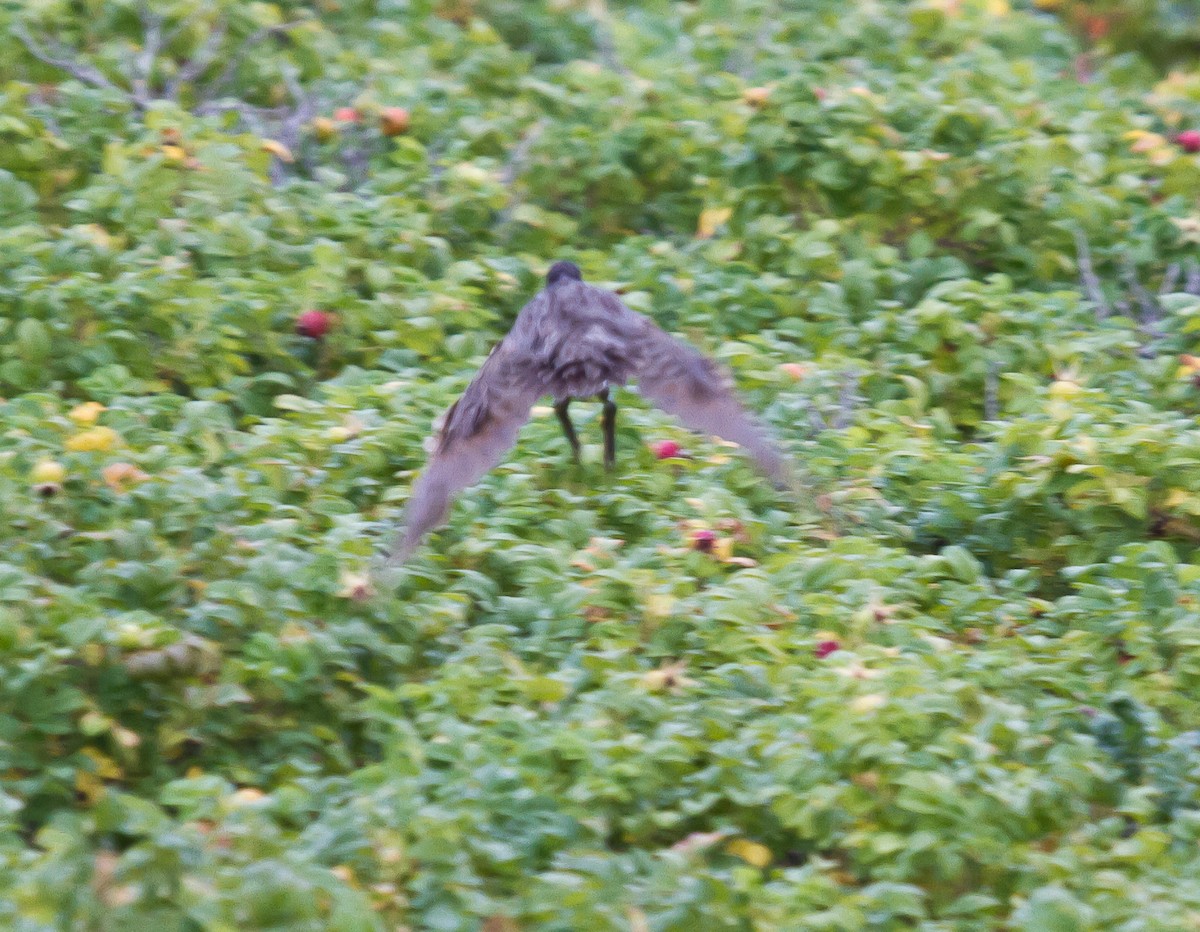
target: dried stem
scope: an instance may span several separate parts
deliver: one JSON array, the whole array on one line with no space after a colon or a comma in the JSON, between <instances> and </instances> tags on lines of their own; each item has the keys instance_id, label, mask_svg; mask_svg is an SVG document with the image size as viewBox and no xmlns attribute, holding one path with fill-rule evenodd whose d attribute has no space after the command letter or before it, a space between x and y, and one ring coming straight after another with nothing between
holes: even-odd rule
<instances>
[{"instance_id":1,"label":"dried stem","mask_svg":"<svg viewBox=\"0 0 1200 932\"><path fill-rule=\"evenodd\" d=\"M1088 242L1086 236L1081 228L1076 228L1074 234L1077 252L1077 262L1082 286L1088 299L1094 306L1098 318L1102 320L1111 315L1112 309L1104 295L1101 282L1095 271Z\"/></svg>"},{"instance_id":2,"label":"dried stem","mask_svg":"<svg viewBox=\"0 0 1200 932\"><path fill-rule=\"evenodd\" d=\"M40 40L36 40L20 24L13 28L12 33L32 56L43 63L60 69L86 85L111 91L140 107L144 106L127 91L119 87L94 66L77 61L77 54L52 38L44 37Z\"/></svg>"},{"instance_id":3,"label":"dried stem","mask_svg":"<svg viewBox=\"0 0 1200 932\"><path fill-rule=\"evenodd\" d=\"M1172 263L1166 269L1163 276L1158 293L1161 296L1174 293L1181 273L1181 268L1179 263Z\"/></svg>"},{"instance_id":4,"label":"dried stem","mask_svg":"<svg viewBox=\"0 0 1200 932\"><path fill-rule=\"evenodd\" d=\"M194 82L215 62L222 44L227 34L227 23L221 19L212 28L204 42L191 59L183 63L174 77L168 82L165 93L171 99L177 99L181 87L186 83Z\"/></svg>"},{"instance_id":5,"label":"dried stem","mask_svg":"<svg viewBox=\"0 0 1200 932\"><path fill-rule=\"evenodd\" d=\"M984 418L989 421L998 419L1000 409L999 398L999 378L1000 366L996 360L990 359L987 364L984 380Z\"/></svg>"},{"instance_id":6,"label":"dried stem","mask_svg":"<svg viewBox=\"0 0 1200 932\"><path fill-rule=\"evenodd\" d=\"M141 108L147 106L152 98L150 82L155 62L162 48L164 36L163 31L164 20L151 11L146 0L139 0L138 11L143 30L143 40L141 48L133 58L130 82L133 90L133 96Z\"/></svg>"},{"instance_id":7,"label":"dried stem","mask_svg":"<svg viewBox=\"0 0 1200 932\"><path fill-rule=\"evenodd\" d=\"M605 0L590 0L589 10L593 23L593 40L599 57L609 69L622 74L631 74L630 70L621 62L617 52L611 27L611 18Z\"/></svg>"},{"instance_id":8,"label":"dried stem","mask_svg":"<svg viewBox=\"0 0 1200 932\"><path fill-rule=\"evenodd\" d=\"M216 96L220 90L232 81L245 58L253 48L269 37L277 35L285 35L302 24L298 22L294 22L279 25L263 27L250 34L229 57L223 70L207 89L206 97L210 99Z\"/></svg>"},{"instance_id":9,"label":"dried stem","mask_svg":"<svg viewBox=\"0 0 1200 932\"><path fill-rule=\"evenodd\" d=\"M1186 278L1184 288L1185 292L1192 295L1200 296L1200 263L1193 259L1188 262Z\"/></svg>"},{"instance_id":10,"label":"dried stem","mask_svg":"<svg viewBox=\"0 0 1200 932\"><path fill-rule=\"evenodd\" d=\"M498 214L495 226L502 227L507 224L520 201L513 190L514 184L524 169L533 146L544 131L546 124L544 120L539 119L528 128L514 147L500 174L500 180L507 190L509 195L508 201Z\"/></svg>"},{"instance_id":11,"label":"dried stem","mask_svg":"<svg viewBox=\"0 0 1200 932\"><path fill-rule=\"evenodd\" d=\"M836 429L842 429L850 425L859 403L858 388L861 377L861 373L854 369L845 370L837 404L837 410L831 425Z\"/></svg>"},{"instance_id":12,"label":"dried stem","mask_svg":"<svg viewBox=\"0 0 1200 932\"><path fill-rule=\"evenodd\" d=\"M1153 295L1147 290L1138 277L1136 269L1132 259L1128 254L1123 254L1120 265L1120 274L1122 281L1139 308L1141 322L1147 325L1152 324L1161 318L1161 309Z\"/></svg>"}]
</instances>

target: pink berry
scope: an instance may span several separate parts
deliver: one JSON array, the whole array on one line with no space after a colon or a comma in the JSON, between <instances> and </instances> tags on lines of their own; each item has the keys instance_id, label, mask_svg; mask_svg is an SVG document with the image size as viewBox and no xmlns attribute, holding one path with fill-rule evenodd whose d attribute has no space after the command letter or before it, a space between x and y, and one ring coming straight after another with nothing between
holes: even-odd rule
<instances>
[{"instance_id":1,"label":"pink berry","mask_svg":"<svg viewBox=\"0 0 1200 932\"><path fill-rule=\"evenodd\" d=\"M676 441L670 440L662 440L652 445L652 449L657 459L667 459L677 457L681 451L681 447Z\"/></svg>"},{"instance_id":2,"label":"pink berry","mask_svg":"<svg viewBox=\"0 0 1200 932\"><path fill-rule=\"evenodd\" d=\"M327 333L332 324L332 316L326 312L314 309L303 312L297 317L295 326L296 332L302 336L314 339L319 339Z\"/></svg>"},{"instance_id":3,"label":"pink berry","mask_svg":"<svg viewBox=\"0 0 1200 932\"><path fill-rule=\"evenodd\" d=\"M836 640L826 640L818 643L814 649L814 653L819 660L840 649L840 643Z\"/></svg>"},{"instance_id":4,"label":"pink berry","mask_svg":"<svg viewBox=\"0 0 1200 932\"><path fill-rule=\"evenodd\" d=\"M1196 153L1200 152L1200 130L1187 130L1177 134L1176 141L1187 153Z\"/></svg>"}]
</instances>

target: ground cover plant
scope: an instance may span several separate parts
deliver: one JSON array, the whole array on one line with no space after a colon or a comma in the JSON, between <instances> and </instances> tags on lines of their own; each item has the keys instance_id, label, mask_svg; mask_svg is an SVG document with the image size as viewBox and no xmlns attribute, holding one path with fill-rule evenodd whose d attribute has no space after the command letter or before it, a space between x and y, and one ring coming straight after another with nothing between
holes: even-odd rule
<instances>
[{"instance_id":1,"label":"ground cover plant","mask_svg":"<svg viewBox=\"0 0 1200 932\"><path fill-rule=\"evenodd\" d=\"M944 929L1200 929L1200 93L1195 2L720 0L325 0L314 2L46 0L0 4L0 928L54 930ZM586 463L574 468L549 406L538 408L510 459L455 505L451 521L386 589L366 569L399 516L433 422L559 257L718 357L805 471L810 493L791 500L760 480L740 455L623 396L615 475L600 468L598 409L577 405Z\"/></svg>"}]
</instances>

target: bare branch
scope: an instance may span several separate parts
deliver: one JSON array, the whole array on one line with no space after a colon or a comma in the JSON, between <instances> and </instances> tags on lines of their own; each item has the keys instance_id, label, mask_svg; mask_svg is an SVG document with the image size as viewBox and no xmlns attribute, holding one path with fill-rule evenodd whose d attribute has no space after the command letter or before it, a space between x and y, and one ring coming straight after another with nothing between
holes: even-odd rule
<instances>
[{"instance_id":1,"label":"bare branch","mask_svg":"<svg viewBox=\"0 0 1200 932\"><path fill-rule=\"evenodd\" d=\"M539 119L525 132L513 150L500 175L500 181L506 187L511 187L523 168L533 145L545 130L545 120Z\"/></svg>"},{"instance_id":2,"label":"bare branch","mask_svg":"<svg viewBox=\"0 0 1200 932\"><path fill-rule=\"evenodd\" d=\"M222 112L234 111L249 121L276 120L283 118L291 109L285 106L273 107L262 107L240 101L229 100L209 101L197 106L194 112L199 116L211 115Z\"/></svg>"},{"instance_id":3,"label":"bare branch","mask_svg":"<svg viewBox=\"0 0 1200 932\"><path fill-rule=\"evenodd\" d=\"M611 27L611 19L605 0L592 0L589 4L589 11L593 24L593 39L598 55L607 68L622 74L631 74L630 70L621 62L617 52Z\"/></svg>"},{"instance_id":4,"label":"bare branch","mask_svg":"<svg viewBox=\"0 0 1200 932\"><path fill-rule=\"evenodd\" d=\"M849 426L860 401L858 390L861 375L856 369L848 369L843 374L843 379L837 403L838 408L832 422L833 429L842 429Z\"/></svg>"},{"instance_id":5,"label":"bare branch","mask_svg":"<svg viewBox=\"0 0 1200 932\"><path fill-rule=\"evenodd\" d=\"M269 37L277 35L285 35L291 30L304 24L300 22L292 22L278 25L262 27L246 37L229 58L221 73L208 88L206 95L209 99L213 98L227 85L232 81L245 58L253 48Z\"/></svg>"},{"instance_id":6,"label":"bare branch","mask_svg":"<svg viewBox=\"0 0 1200 932\"><path fill-rule=\"evenodd\" d=\"M757 57L779 25L779 14L778 3L772 2L763 12L760 25L751 43L740 50L741 54L732 55L726 65L726 69L736 74L744 80L748 80L752 77ZM735 62L740 58L740 63Z\"/></svg>"},{"instance_id":7,"label":"bare branch","mask_svg":"<svg viewBox=\"0 0 1200 932\"><path fill-rule=\"evenodd\" d=\"M1121 256L1120 273L1122 281L1137 304L1140 312L1140 319L1143 324L1152 324L1161 318L1161 309L1153 295L1147 290L1138 277L1132 258L1126 253Z\"/></svg>"},{"instance_id":8,"label":"bare branch","mask_svg":"<svg viewBox=\"0 0 1200 932\"><path fill-rule=\"evenodd\" d=\"M1186 279L1184 287L1185 292L1192 295L1200 296L1200 263L1193 259L1188 262Z\"/></svg>"},{"instance_id":9,"label":"bare branch","mask_svg":"<svg viewBox=\"0 0 1200 932\"><path fill-rule=\"evenodd\" d=\"M143 41L140 49L133 59L131 82L134 96L141 106L147 105L151 99L150 78L157 58L163 44L163 18L152 12L146 0L138 0L138 12L143 30Z\"/></svg>"},{"instance_id":10,"label":"bare branch","mask_svg":"<svg viewBox=\"0 0 1200 932\"><path fill-rule=\"evenodd\" d=\"M1176 287L1181 273L1181 268L1179 263L1172 263L1166 269L1163 276L1158 293L1161 296L1174 293Z\"/></svg>"},{"instance_id":11,"label":"bare branch","mask_svg":"<svg viewBox=\"0 0 1200 932\"><path fill-rule=\"evenodd\" d=\"M999 375L1000 367L998 362L994 359L988 359L984 380L984 419L990 421L998 418L1000 409L999 398Z\"/></svg>"},{"instance_id":12,"label":"bare branch","mask_svg":"<svg viewBox=\"0 0 1200 932\"><path fill-rule=\"evenodd\" d=\"M1086 236L1081 228L1077 227L1074 232L1077 254L1077 263L1084 292L1089 301L1093 304L1098 318L1102 320L1110 316L1112 310L1104 294L1100 279L1096 274Z\"/></svg>"},{"instance_id":13,"label":"bare branch","mask_svg":"<svg viewBox=\"0 0 1200 932\"><path fill-rule=\"evenodd\" d=\"M299 151L304 125L310 121L316 113L318 108L312 96L305 90L292 69L284 69L283 80L295 105L286 113L281 122L280 131L280 141L295 153ZM273 181L277 184L281 183L285 173L282 165L276 160L272 167Z\"/></svg>"},{"instance_id":14,"label":"bare branch","mask_svg":"<svg viewBox=\"0 0 1200 932\"><path fill-rule=\"evenodd\" d=\"M49 97L40 86L34 88L29 97L30 102L36 105L40 105L45 109L38 115L43 123L55 135L61 138L64 134L60 124L56 121Z\"/></svg>"},{"instance_id":15,"label":"bare branch","mask_svg":"<svg viewBox=\"0 0 1200 932\"><path fill-rule=\"evenodd\" d=\"M204 42L191 58L182 64L177 72L168 83L165 94L172 99L176 99L183 84L193 82L203 74L215 61L222 44L227 34L228 24L222 19L213 26Z\"/></svg>"},{"instance_id":16,"label":"bare branch","mask_svg":"<svg viewBox=\"0 0 1200 932\"><path fill-rule=\"evenodd\" d=\"M497 216L495 225L499 227L506 225L520 202L513 190L513 185L525 167L530 151L537 140L545 130L546 122L540 118L529 127L514 147L500 174L500 181L508 191L508 201Z\"/></svg>"},{"instance_id":17,"label":"bare branch","mask_svg":"<svg viewBox=\"0 0 1200 932\"><path fill-rule=\"evenodd\" d=\"M50 37L43 37L41 41L36 40L20 24L13 28L12 32L32 56L43 63L62 70L82 83L92 87L105 89L116 93L140 107L141 103L126 90L116 85L105 75L93 66L76 60L77 54Z\"/></svg>"}]
</instances>

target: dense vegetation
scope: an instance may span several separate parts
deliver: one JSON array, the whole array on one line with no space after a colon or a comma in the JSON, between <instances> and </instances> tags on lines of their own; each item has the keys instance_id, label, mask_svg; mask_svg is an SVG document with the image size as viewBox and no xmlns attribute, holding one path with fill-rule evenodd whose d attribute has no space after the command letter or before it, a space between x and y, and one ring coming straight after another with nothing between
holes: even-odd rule
<instances>
[{"instance_id":1,"label":"dense vegetation","mask_svg":"<svg viewBox=\"0 0 1200 932\"><path fill-rule=\"evenodd\" d=\"M0 690L0 928L58 930L889 929L1200 929L1200 154L1196 2L721 0L321 0L317 2L45 0L0 5ZM772 492L737 452L687 433L624 392L616 475L599 469L599 427L581 404L588 463L574 469L549 409L538 409L509 460L468 496L393 587L365 575L423 461L422 439L556 258L575 258L588 276L718 356L804 469L813 494L798 502Z\"/></svg>"}]
</instances>

